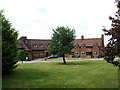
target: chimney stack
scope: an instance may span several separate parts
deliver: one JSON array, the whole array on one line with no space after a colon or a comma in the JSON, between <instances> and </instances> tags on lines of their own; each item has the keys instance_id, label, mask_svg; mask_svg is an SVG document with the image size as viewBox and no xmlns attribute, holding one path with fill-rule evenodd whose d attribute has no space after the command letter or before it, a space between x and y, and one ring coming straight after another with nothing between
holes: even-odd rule
<instances>
[{"instance_id":1,"label":"chimney stack","mask_svg":"<svg viewBox=\"0 0 120 90\"><path fill-rule=\"evenodd\" d=\"M20 37L21 40L26 40L28 38L25 36Z\"/></svg>"},{"instance_id":2,"label":"chimney stack","mask_svg":"<svg viewBox=\"0 0 120 90\"><path fill-rule=\"evenodd\" d=\"M81 39L84 39L84 36L82 34Z\"/></svg>"},{"instance_id":3,"label":"chimney stack","mask_svg":"<svg viewBox=\"0 0 120 90\"><path fill-rule=\"evenodd\" d=\"M102 33L101 37L102 41L102 48L104 48L104 35Z\"/></svg>"},{"instance_id":4,"label":"chimney stack","mask_svg":"<svg viewBox=\"0 0 120 90\"><path fill-rule=\"evenodd\" d=\"M104 41L104 35L102 33L101 37Z\"/></svg>"}]
</instances>

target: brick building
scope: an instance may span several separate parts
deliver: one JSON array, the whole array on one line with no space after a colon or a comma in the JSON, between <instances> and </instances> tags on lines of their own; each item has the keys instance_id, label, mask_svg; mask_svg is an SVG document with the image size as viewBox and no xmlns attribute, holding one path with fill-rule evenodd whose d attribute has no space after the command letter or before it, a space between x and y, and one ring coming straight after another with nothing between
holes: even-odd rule
<instances>
[{"instance_id":1,"label":"brick building","mask_svg":"<svg viewBox=\"0 0 120 90\"><path fill-rule=\"evenodd\" d=\"M93 38L85 39L84 36L81 36L81 39L77 39L73 41L73 43L75 47L75 48L72 49L72 55L65 55L68 57L77 56L81 56L79 57L85 58L98 57L101 50L104 46L104 37L105 36L101 35L101 38ZM48 48L48 46L51 40L43 39L27 39L27 37L26 36L22 36L19 40L19 43L18 48L20 49L24 49L28 51L29 53L29 58L40 58L45 57L50 55L47 50Z\"/></svg>"},{"instance_id":2,"label":"brick building","mask_svg":"<svg viewBox=\"0 0 120 90\"><path fill-rule=\"evenodd\" d=\"M26 36L22 36L19 40L19 46L18 44L19 49L23 49L27 50L29 54L29 58L40 58L45 57L49 55L47 50L50 40L40 39L27 39L27 37Z\"/></svg>"},{"instance_id":3,"label":"brick building","mask_svg":"<svg viewBox=\"0 0 120 90\"><path fill-rule=\"evenodd\" d=\"M83 58L87 58L98 57L101 50L102 49L104 48L104 35L101 35L101 38L93 38L85 39L84 36L81 36L81 39L77 39L73 41L73 43L75 47L75 48L72 49L73 55L82 57Z\"/></svg>"}]
</instances>

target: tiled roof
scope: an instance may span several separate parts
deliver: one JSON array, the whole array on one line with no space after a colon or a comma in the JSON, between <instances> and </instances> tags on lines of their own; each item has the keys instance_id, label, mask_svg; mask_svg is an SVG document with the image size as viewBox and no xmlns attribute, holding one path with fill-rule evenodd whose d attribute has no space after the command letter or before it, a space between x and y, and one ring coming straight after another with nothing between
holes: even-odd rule
<instances>
[{"instance_id":1,"label":"tiled roof","mask_svg":"<svg viewBox=\"0 0 120 90\"><path fill-rule=\"evenodd\" d=\"M24 49L29 51L30 50L46 50L48 45L50 41L51 40L47 40L43 39L45 40L41 39L24 39L26 40L19 39L19 43L18 48L24 48Z\"/></svg>"},{"instance_id":2,"label":"tiled roof","mask_svg":"<svg viewBox=\"0 0 120 90\"><path fill-rule=\"evenodd\" d=\"M19 40L19 48L24 48L26 50L30 50L27 46L23 40Z\"/></svg>"},{"instance_id":3,"label":"tiled roof","mask_svg":"<svg viewBox=\"0 0 120 90\"><path fill-rule=\"evenodd\" d=\"M102 44L102 39L100 38L92 38L90 39L77 39L72 42L74 43L72 44L81 46L84 45L89 46L93 46L97 44L99 46L103 45Z\"/></svg>"},{"instance_id":4,"label":"tiled roof","mask_svg":"<svg viewBox=\"0 0 120 90\"><path fill-rule=\"evenodd\" d=\"M29 44L32 50L46 50L50 41L51 40L47 40L43 39L45 40L41 39L28 39Z\"/></svg>"},{"instance_id":5,"label":"tiled roof","mask_svg":"<svg viewBox=\"0 0 120 90\"><path fill-rule=\"evenodd\" d=\"M51 40L47 39L28 39L25 37L22 38L22 37L19 39L19 43L18 48L24 48L24 49L29 51L30 50L47 50L49 44ZM95 45L97 45L102 48L103 46L103 42L102 38L91 38L89 39L77 39L73 41L73 43L75 46L79 46L80 47L84 45L90 47L88 46L93 47Z\"/></svg>"},{"instance_id":6,"label":"tiled roof","mask_svg":"<svg viewBox=\"0 0 120 90\"><path fill-rule=\"evenodd\" d=\"M18 48L23 49L22 45L19 43L17 46Z\"/></svg>"}]
</instances>

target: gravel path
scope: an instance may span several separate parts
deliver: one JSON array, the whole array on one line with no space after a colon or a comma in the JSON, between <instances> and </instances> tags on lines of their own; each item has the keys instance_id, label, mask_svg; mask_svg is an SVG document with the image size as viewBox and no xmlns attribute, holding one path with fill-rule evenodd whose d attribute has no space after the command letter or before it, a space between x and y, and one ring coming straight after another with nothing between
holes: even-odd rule
<instances>
[{"instance_id":1,"label":"gravel path","mask_svg":"<svg viewBox=\"0 0 120 90\"><path fill-rule=\"evenodd\" d=\"M60 60L48 61L47 60L45 61L44 58L38 58L40 59L36 59L32 61L23 61L24 64L25 63L33 63L44 62L62 62L64 60ZM80 61L93 60L104 60L104 58L93 59L92 57L92 59L82 58L77 58L80 60L74 60L74 57L73 60L66 60L67 62L72 61ZM19 60L18 64L21 63L23 62L20 61ZM116 59L120 59L120 58L114 58ZM66 57L66 59L67 59L67 58ZM43 60L44 60L44 61L43 62Z\"/></svg>"},{"instance_id":2,"label":"gravel path","mask_svg":"<svg viewBox=\"0 0 120 90\"><path fill-rule=\"evenodd\" d=\"M45 62L62 62L64 60L59 60L49 61L45 60L47 61L43 61L44 59L45 58L40 59L42 58L31 61L23 61L24 64L25 63L32 63ZM74 57L73 60L66 60L67 62L72 61L79 61L92 60L103 60L103 58L97 59L86 59L88 58L85 59L79 58L79 60L74 60ZM23 62L20 61L19 60L18 64L21 63Z\"/></svg>"}]
</instances>

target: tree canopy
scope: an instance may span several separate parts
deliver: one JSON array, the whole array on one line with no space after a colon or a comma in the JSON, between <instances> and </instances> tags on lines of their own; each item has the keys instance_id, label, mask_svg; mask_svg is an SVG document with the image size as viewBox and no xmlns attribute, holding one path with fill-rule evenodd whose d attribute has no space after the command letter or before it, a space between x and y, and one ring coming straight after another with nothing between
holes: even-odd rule
<instances>
[{"instance_id":1,"label":"tree canopy","mask_svg":"<svg viewBox=\"0 0 120 90\"><path fill-rule=\"evenodd\" d=\"M51 54L55 55L56 54L63 57L64 64L66 64L65 58L65 54L67 54L71 53L71 49L75 48L74 47L72 41L75 40L75 36L76 38L75 34L75 30L73 29L71 29L67 27L62 26L60 27L55 28L57 29L53 29L53 33L51 42L48 49L49 50Z\"/></svg>"},{"instance_id":2,"label":"tree canopy","mask_svg":"<svg viewBox=\"0 0 120 90\"><path fill-rule=\"evenodd\" d=\"M113 21L112 22L111 27L112 28L108 30L105 28L103 28L103 30L105 33L105 35L110 36L112 37L110 38L108 43L104 50L105 61L106 60L108 60L106 61L115 65L115 66L119 66L120 68L120 63L118 61L114 61L114 59L117 55L118 56L120 57L120 1L118 1L120 0L116 1L118 10L115 14L115 17L113 17L109 16L109 20Z\"/></svg>"},{"instance_id":3,"label":"tree canopy","mask_svg":"<svg viewBox=\"0 0 120 90\"><path fill-rule=\"evenodd\" d=\"M12 26L9 20L5 18L5 17L2 13L1 11L0 14L1 12L0 17L0 19L2 23L2 73L5 74L6 74L12 70L16 67L18 67L15 65L17 61L16 59L18 48L17 49L17 44L18 32L13 28L12 27Z\"/></svg>"}]
</instances>

